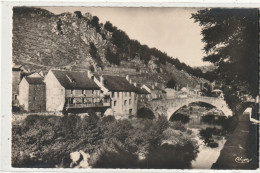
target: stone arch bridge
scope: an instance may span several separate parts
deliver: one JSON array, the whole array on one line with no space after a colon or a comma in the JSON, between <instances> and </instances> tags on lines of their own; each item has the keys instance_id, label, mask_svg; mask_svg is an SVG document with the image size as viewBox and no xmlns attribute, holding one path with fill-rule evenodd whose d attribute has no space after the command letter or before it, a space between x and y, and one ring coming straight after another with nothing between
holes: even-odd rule
<instances>
[{"instance_id":1,"label":"stone arch bridge","mask_svg":"<svg viewBox=\"0 0 260 173\"><path fill-rule=\"evenodd\" d=\"M207 103L216 107L216 109L221 110L225 115L226 116L232 116L232 112L230 108L228 106L226 102L223 98L214 97L194 96L189 96L191 97L183 98L178 98L162 100L154 100L144 103L142 103L138 104L138 109L145 108L152 110L156 118L159 115L166 115L168 120L169 120L173 113L174 113L182 107L191 103L198 102L202 102Z\"/></svg>"}]
</instances>

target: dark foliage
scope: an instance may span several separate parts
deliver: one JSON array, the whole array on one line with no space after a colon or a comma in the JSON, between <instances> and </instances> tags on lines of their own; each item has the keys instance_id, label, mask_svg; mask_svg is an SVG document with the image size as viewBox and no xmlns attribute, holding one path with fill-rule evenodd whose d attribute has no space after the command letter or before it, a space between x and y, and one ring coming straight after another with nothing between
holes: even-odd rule
<instances>
[{"instance_id":1,"label":"dark foliage","mask_svg":"<svg viewBox=\"0 0 260 173\"><path fill-rule=\"evenodd\" d=\"M68 115L63 117L30 115L19 124L14 124L12 130L12 167L48 168L61 167L69 167L70 164L69 153L81 150L91 154L90 165L96 168L184 168L188 168L191 161L196 157L196 144L192 143L188 132L185 128L180 131L173 123L171 127L166 117L160 116L155 120L144 119L122 120L117 120L112 116L105 117L100 119L94 112L89 112L89 115L82 118L76 115ZM172 140L167 136L163 135L167 129L179 134L172 139L175 140L180 140L183 145L161 145L161 140ZM147 156L145 160L139 160L138 153L143 153ZM156 160L158 152L167 156L163 159L161 154Z\"/></svg>"},{"instance_id":2,"label":"dark foliage","mask_svg":"<svg viewBox=\"0 0 260 173\"><path fill-rule=\"evenodd\" d=\"M97 49L94 43L92 41L90 44L90 48L89 52L92 58L96 61L99 66L103 65L102 64L102 62L100 57L97 51Z\"/></svg>"},{"instance_id":3,"label":"dark foliage","mask_svg":"<svg viewBox=\"0 0 260 173\"><path fill-rule=\"evenodd\" d=\"M120 59L119 55L112 52L108 46L105 56L106 58L110 64L114 64L119 65L121 60Z\"/></svg>"},{"instance_id":4,"label":"dark foliage","mask_svg":"<svg viewBox=\"0 0 260 173\"><path fill-rule=\"evenodd\" d=\"M110 32L113 32L118 29L111 24L113 23L111 23L108 21L107 21L104 26L104 30L105 29Z\"/></svg>"},{"instance_id":5,"label":"dark foliage","mask_svg":"<svg viewBox=\"0 0 260 173\"><path fill-rule=\"evenodd\" d=\"M97 16L93 16L91 23L92 26L95 27L97 33L100 33L101 29L100 30L99 19Z\"/></svg>"},{"instance_id":6,"label":"dark foliage","mask_svg":"<svg viewBox=\"0 0 260 173\"><path fill-rule=\"evenodd\" d=\"M218 68L215 71L219 81L221 81L225 86L224 92L225 98L231 109L235 111L237 109L236 105L242 102L240 99L239 93L243 92L254 96L258 95L258 40L257 36L258 32L258 9L219 9L207 9L198 11L196 14L192 14L192 18L202 26L202 31L201 33L203 37L202 41L205 43L204 50L207 54L203 59L212 63Z\"/></svg>"},{"instance_id":7,"label":"dark foliage","mask_svg":"<svg viewBox=\"0 0 260 173\"><path fill-rule=\"evenodd\" d=\"M213 128L208 128L200 130L200 136L203 140L205 144L208 144L206 145L212 148L214 148L218 147L218 143L215 142L213 138L213 135L218 136L226 136L227 134L227 132L221 129Z\"/></svg>"},{"instance_id":8,"label":"dark foliage","mask_svg":"<svg viewBox=\"0 0 260 173\"><path fill-rule=\"evenodd\" d=\"M142 162L146 163L144 164L144 168L164 169L182 169L186 168L186 169L191 167L191 161L195 159L197 155L194 151L195 150L194 146L190 143L189 142L184 146L177 146L165 145L158 147L148 154L147 158Z\"/></svg>"},{"instance_id":9,"label":"dark foliage","mask_svg":"<svg viewBox=\"0 0 260 173\"><path fill-rule=\"evenodd\" d=\"M82 11L76 11L75 10L74 15L75 13L78 18L83 18L83 16L81 12Z\"/></svg>"},{"instance_id":10,"label":"dark foliage","mask_svg":"<svg viewBox=\"0 0 260 173\"><path fill-rule=\"evenodd\" d=\"M234 129L236 122L235 123L235 118L233 117L218 116L216 115L209 114L204 116L203 115L202 120L203 122L209 124L214 125L218 125L222 126L224 130L230 131Z\"/></svg>"},{"instance_id":11,"label":"dark foliage","mask_svg":"<svg viewBox=\"0 0 260 173\"><path fill-rule=\"evenodd\" d=\"M176 81L174 79L170 79L166 85L167 88L170 88L175 89L176 85Z\"/></svg>"}]
</instances>

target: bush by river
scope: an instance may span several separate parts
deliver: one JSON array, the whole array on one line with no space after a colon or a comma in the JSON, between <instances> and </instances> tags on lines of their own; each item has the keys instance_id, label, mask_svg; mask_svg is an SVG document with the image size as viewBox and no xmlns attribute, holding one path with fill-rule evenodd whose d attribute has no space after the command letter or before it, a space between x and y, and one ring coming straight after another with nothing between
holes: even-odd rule
<instances>
[{"instance_id":1,"label":"bush by river","mask_svg":"<svg viewBox=\"0 0 260 173\"><path fill-rule=\"evenodd\" d=\"M131 119L117 120L111 116L100 118L93 113L82 118L76 115L64 116L46 116L30 115L18 123L13 123L12 134L12 167L41 167L45 168L64 167L70 167L70 153L80 150L90 154L89 165L93 168L175 168L177 169L190 168L192 160L196 158L198 151L197 141L194 138L192 132L185 127L179 122L171 122L167 121L166 117L160 117L154 120L148 119Z\"/></svg>"}]
</instances>

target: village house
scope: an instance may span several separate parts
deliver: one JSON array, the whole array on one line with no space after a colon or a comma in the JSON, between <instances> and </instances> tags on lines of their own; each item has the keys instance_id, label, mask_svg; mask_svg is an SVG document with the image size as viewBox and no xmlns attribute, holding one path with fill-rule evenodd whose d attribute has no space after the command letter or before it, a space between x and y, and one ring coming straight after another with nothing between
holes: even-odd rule
<instances>
[{"instance_id":1,"label":"village house","mask_svg":"<svg viewBox=\"0 0 260 173\"><path fill-rule=\"evenodd\" d=\"M127 80L131 83L129 84L133 84L137 89L137 90L136 94L137 92L138 103L145 102L152 100L151 93L149 92L144 88L143 89L141 85L136 83L137 82L132 82L131 78L130 80ZM126 78L128 79L129 77L127 76Z\"/></svg>"},{"instance_id":2,"label":"village house","mask_svg":"<svg viewBox=\"0 0 260 173\"><path fill-rule=\"evenodd\" d=\"M50 70L45 78L46 88L46 111L52 111L56 112L66 110L74 110L78 111L83 110L87 110L91 109L96 111L94 112L103 112L106 108L110 107L110 102L109 98L105 98L101 96L101 92L100 88L90 77L88 72L73 71L55 70Z\"/></svg>"},{"instance_id":3,"label":"village house","mask_svg":"<svg viewBox=\"0 0 260 173\"><path fill-rule=\"evenodd\" d=\"M105 75L97 76L99 75L94 75L94 80L104 93L105 94L110 96L111 100L111 108L113 112L113 115L119 117L119 116L132 115L136 114L137 110L137 102L138 104L137 95L137 88L132 84L124 77L117 76Z\"/></svg>"},{"instance_id":4,"label":"village house","mask_svg":"<svg viewBox=\"0 0 260 173\"><path fill-rule=\"evenodd\" d=\"M160 88L159 88L157 83L151 85L149 84L145 84L140 88L142 88L146 89L150 94L151 92L151 100L153 100L166 99L166 91Z\"/></svg>"},{"instance_id":5,"label":"village house","mask_svg":"<svg viewBox=\"0 0 260 173\"><path fill-rule=\"evenodd\" d=\"M46 89L45 84L42 77L24 77L21 81L19 85L19 94L20 92L19 99L19 103L22 108L27 111L32 112L41 112L46 110Z\"/></svg>"},{"instance_id":6,"label":"village house","mask_svg":"<svg viewBox=\"0 0 260 173\"><path fill-rule=\"evenodd\" d=\"M192 93L190 94L198 95L202 95L201 88L201 86L200 85L196 85L194 89L191 90Z\"/></svg>"},{"instance_id":7,"label":"village house","mask_svg":"<svg viewBox=\"0 0 260 173\"><path fill-rule=\"evenodd\" d=\"M138 98L138 103L141 102L146 102L152 100L152 97L150 92L149 92L144 88L138 88L137 92Z\"/></svg>"}]
</instances>

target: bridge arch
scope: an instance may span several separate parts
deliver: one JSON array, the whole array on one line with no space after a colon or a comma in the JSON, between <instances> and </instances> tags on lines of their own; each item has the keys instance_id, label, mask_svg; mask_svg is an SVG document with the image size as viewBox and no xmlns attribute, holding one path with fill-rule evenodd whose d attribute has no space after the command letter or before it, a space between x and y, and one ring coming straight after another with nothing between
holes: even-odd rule
<instances>
[{"instance_id":1,"label":"bridge arch","mask_svg":"<svg viewBox=\"0 0 260 173\"><path fill-rule=\"evenodd\" d=\"M208 104L213 106L217 109L222 111L225 116L232 116L232 112L229 108L225 101L224 100L220 98L208 97L198 97L200 98L192 99L186 99L175 104L167 109L167 119L169 120L173 114L183 107L186 106L190 105L188 104L199 102Z\"/></svg>"},{"instance_id":2,"label":"bridge arch","mask_svg":"<svg viewBox=\"0 0 260 173\"><path fill-rule=\"evenodd\" d=\"M221 110L224 114L226 116L232 116L233 114L231 110L228 106L226 102L223 98L212 97L198 96L190 96L186 98L179 98L160 100L154 100L147 102L141 103L138 105L138 109L145 107L148 108L153 111L155 117L158 117L159 115L163 115L167 116L168 121L174 112L175 112L182 107L191 103L196 102L201 102L206 103L212 105L216 107L216 109Z\"/></svg>"},{"instance_id":3,"label":"bridge arch","mask_svg":"<svg viewBox=\"0 0 260 173\"><path fill-rule=\"evenodd\" d=\"M217 110L217 107L211 104L204 102L192 102L187 105L179 106L181 107L177 108L177 110L171 114L168 118L170 120L174 118L174 116L178 114L177 112L181 109L185 108L184 107L189 105L193 103L202 104L200 103L205 104L211 107L212 108L216 108ZM197 106L201 106L203 105L199 105Z\"/></svg>"},{"instance_id":4,"label":"bridge arch","mask_svg":"<svg viewBox=\"0 0 260 173\"><path fill-rule=\"evenodd\" d=\"M149 109L151 108L141 107L143 108L138 109L137 114L137 118L143 118L150 119L154 119L155 117L153 110Z\"/></svg>"}]
</instances>

